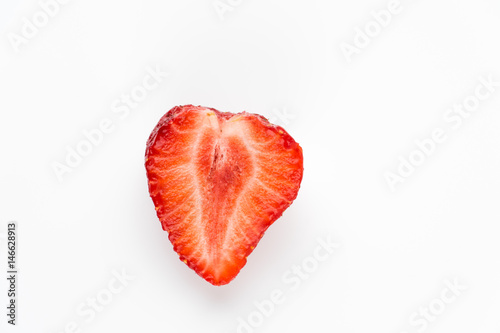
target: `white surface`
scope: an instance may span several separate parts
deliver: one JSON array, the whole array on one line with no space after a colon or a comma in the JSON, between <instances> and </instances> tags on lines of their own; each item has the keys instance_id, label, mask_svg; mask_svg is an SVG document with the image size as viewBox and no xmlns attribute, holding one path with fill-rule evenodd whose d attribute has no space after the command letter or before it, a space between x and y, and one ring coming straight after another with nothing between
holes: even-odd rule
<instances>
[{"instance_id":1,"label":"white surface","mask_svg":"<svg viewBox=\"0 0 500 333\"><path fill-rule=\"evenodd\" d=\"M449 108L474 94L480 76L500 79L500 2L488 0L402 1L400 12L349 64L339 46L353 42L356 29L372 22L371 11L387 8L389 1L230 1L236 6L221 21L211 0L165 1L71 0L16 53L8 38L8 33L20 33L24 17L30 18L41 9L37 1L0 2L0 153L0 232L5 232L8 220L19 222L18 326L6 325L5 309L0 312L0 332L62 332L74 320L81 332L237 332L238 317L248 319L256 309L254 302L269 299L274 289L286 292L285 298L254 332L416 332L425 325L413 314L432 304L439 313L423 332L500 332L500 243L498 239L500 183L500 87L456 130L442 118ZM224 111L262 113L284 126L305 149L305 174L298 200L269 230L238 277L229 286L213 287L179 261L158 221L148 193L143 160L145 142L159 118L171 107L184 104L204 105ZM429 138L435 127L445 129L448 139L392 193L383 174L396 171L399 156L408 157L416 148L414 141ZM51 164L64 161L66 150L85 139L81 131L96 128L108 117L115 129L59 183ZM311 259L320 238L329 236L341 245L294 291L294 283L282 279L291 267ZM112 103L141 84L149 66L170 73L133 111L113 113ZM94 318L77 314L78 307L113 283L113 269L136 277ZM446 283L455 279L468 288L440 309L442 295L450 299ZM6 269L5 239L0 238L0 277ZM0 304L6 304L6 279L0 281Z\"/></svg>"}]
</instances>

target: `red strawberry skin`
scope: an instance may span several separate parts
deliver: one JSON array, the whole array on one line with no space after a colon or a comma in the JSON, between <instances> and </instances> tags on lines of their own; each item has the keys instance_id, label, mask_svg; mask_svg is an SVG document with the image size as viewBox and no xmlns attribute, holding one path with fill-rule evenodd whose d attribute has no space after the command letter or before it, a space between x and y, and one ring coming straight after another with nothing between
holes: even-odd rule
<instances>
[{"instance_id":1,"label":"red strawberry skin","mask_svg":"<svg viewBox=\"0 0 500 333\"><path fill-rule=\"evenodd\" d=\"M175 107L162 117L150 136L147 145L145 163L150 193L160 221L180 259L207 281L214 285L224 285L233 280L246 263L247 258L256 246L268 227L276 221L297 197L303 174L303 156L301 147L283 128L271 124L262 116L245 112L235 114L198 106L187 105Z\"/></svg>"}]
</instances>

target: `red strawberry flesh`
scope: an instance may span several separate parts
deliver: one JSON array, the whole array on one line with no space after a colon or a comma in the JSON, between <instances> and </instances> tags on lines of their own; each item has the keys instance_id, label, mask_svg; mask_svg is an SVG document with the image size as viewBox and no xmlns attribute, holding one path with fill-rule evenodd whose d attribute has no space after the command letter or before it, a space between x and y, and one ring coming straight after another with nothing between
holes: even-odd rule
<instances>
[{"instance_id":1,"label":"red strawberry flesh","mask_svg":"<svg viewBox=\"0 0 500 333\"><path fill-rule=\"evenodd\" d=\"M163 228L169 233L169 238L180 258L202 277L214 285L228 284L239 272L268 227L283 214L297 196L303 173L303 162L302 149L285 130L268 122L264 117L246 112L236 114L188 105L173 108L161 119L148 140L146 154L146 167L150 192Z\"/></svg>"}]
</instances>

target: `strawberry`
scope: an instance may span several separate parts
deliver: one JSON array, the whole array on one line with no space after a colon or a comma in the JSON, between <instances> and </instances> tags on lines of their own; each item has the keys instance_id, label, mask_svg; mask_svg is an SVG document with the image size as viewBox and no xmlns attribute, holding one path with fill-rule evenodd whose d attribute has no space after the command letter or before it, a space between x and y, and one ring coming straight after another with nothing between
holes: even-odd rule
<instances>
[{"instance_id":1,"label":"strawberry","mask_svg":"<svg viewBox=\"0 0 500 333\"><path fill-rule=\"evenodd\" d=\"M187 105L175 107L163 116L151 134L147 143L145 166L149 183L149 191L162 225L181 260L207 281L215 285L223 285L232 281L246 263L247 259L269 226L281 216L297 196L303 174L303 160L302 149L284 129L270 123L262 116L245 112L236 114L198 106Z\"/></svg>"}]
</instances>

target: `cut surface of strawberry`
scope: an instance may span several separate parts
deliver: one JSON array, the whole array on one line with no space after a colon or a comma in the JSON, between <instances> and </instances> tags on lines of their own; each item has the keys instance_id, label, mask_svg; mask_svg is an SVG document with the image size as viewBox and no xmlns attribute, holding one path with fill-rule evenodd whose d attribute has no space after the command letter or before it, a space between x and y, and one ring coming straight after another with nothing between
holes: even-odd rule
<instances>
[{"instance_id":1,"label":"cut surface of strawberry","mask_svg":"<svg viewBox=\"0 0 500 333\"><path fill-rule=\"evenodd\" d=\"M207 281L214 285L223 285L232 281L246 263L247 259L269 226L275 222L297 197L303 174L303 156L301 147L283 128L271 124L262 116L244 112L236 114L198 106L187 105L175 107L162 117L150 136L147 144L145 164L149 183L149 191L160 221L180 259Z\"/></svg>"}]
</instances>

